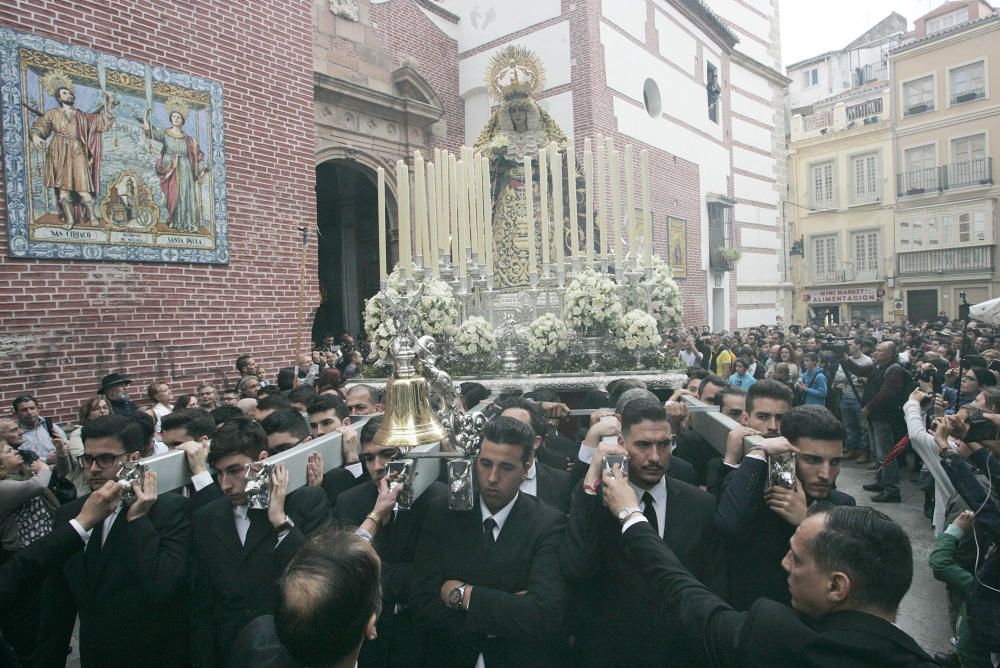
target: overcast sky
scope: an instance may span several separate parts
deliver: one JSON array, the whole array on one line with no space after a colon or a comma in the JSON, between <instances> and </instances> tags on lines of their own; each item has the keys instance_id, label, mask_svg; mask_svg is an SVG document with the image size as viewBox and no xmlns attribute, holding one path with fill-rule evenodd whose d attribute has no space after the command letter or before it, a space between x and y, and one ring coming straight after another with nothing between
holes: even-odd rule
<instances>
[{"instance_id":1,"label":"overcast sky","mask_svg":"<svg viewBox=\"0 0 1000 668\"><path fill-rule=\"evenodd\" d=\"M781 44L783 65L787 65L824 52L841 49L863 33L870 27L895 10L908 20L908 30L913 28L913 20L942 4L944 0L840 0L819 2L815 0L780 0L779 7L781 23Z\"/></svg>"}]
</instances>

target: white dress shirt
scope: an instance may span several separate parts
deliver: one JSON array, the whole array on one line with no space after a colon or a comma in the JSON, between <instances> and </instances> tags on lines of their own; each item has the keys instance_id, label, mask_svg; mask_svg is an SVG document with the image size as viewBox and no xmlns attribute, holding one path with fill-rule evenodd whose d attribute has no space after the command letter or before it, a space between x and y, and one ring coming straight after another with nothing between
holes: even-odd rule
<instances>
[{"instance_id":1,"label":"white dress shirt","mask_svg":"<svg viewBox=\"0 0 1000 668\"><path fill-rule=\"evenodd\" d=\"M120 504L117 509L110 514L103 522L101 541L101 545L103 548L112 527L125 504ZM83 541L86 547L92 534L92 530L84 530L81 524L74 518L69 521Z\"/></svg>"},{"instance_id":2,"label":"white dress shirt","mask_svg":"<svg viewBox=\"0 0 1000 668\"><path fill-rule=\"evenodd\" d=\"M526 478L520 483L519 490L529 495L537 497L537 462L533 462L527 473Z\"/></svg>"},{"instance_id":3,"label":"white dress shirt","mask_svg":"<svg viewBox=\"0 0 1000 668\"><path fill-rule=\"evenodd\" d=\"M235 525L240 539L241 545L245 545L246 540L250 525L250 520L248 516L248 505L244 505L233 506L233 513Z\"/></svg>"}]
</instances>

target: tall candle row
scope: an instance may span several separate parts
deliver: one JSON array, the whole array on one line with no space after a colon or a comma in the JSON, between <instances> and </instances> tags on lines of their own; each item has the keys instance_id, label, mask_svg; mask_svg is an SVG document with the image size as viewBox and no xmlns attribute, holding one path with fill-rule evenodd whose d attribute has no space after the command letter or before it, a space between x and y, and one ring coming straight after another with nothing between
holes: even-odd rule
<instances>
[{"instance_id":1,"label":"tall candle row","mask_svg":"<svg viewBox=\"0 0 1000 668\"><path fill-rule=\"evenodd\" d=\"M611 139L599 136L583 140L582 175L572 144L563 152L554 141L533 156L524 156L522 164L526 192L524 218L527 237L529 275L536 276L550 270L562 276L568 266L595 262L595 253L620 274L630 266L638 269L652 265L651 189L648 150L639 151L639 195L635 178L633 146L626 145L622 154ZM489 160L464 146L457 155L435 148L432 161L426 161L418 151L414 154L412 171L403 160L396 161L397 213L400 268L407 279L416 258L437 278L445 258L449 256L457 278L467 278L471 261L483 267L485 275L492 275L494 263L493 191ZM384 283L388 273L385 169L377 169L380 278ZM577 175L583 178L585 206L581 216L577 201ZM538 184L539 205L536 212L533 184ZM536 242L540 240L541 258L537 257ZM636 199L641 196L641 209L636 208Z\"/></svg>"}]
</instances>

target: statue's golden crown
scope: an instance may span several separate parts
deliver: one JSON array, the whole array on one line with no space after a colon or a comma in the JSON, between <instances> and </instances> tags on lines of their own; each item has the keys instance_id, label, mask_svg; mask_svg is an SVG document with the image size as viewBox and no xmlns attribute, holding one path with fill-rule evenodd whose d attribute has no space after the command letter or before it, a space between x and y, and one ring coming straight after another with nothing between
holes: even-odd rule
<instances>
[{"instance_id":1,"label":"statue's golden crown","mask_svg":"<svg viewBox=\"0 0 1000 668\"><path fill-rule=\"evenodd\" d=\"M541 92L544 79L544 68L537 54L523 46L511 45L496 53L488 63L486 71L486 82L489 94L496 100L502 102L520 98L534 98Z\"/></svg>"},{"instance_id":2,"label":"statue's golden crown","mask_svg":"<svg viewBox=\"0 0 1000 668\"><path fill-rule=\"evenodd\" d=\"M176 112L180 113L186 120L189 113L189 107L186 101L179 97L175 96L171 96L166 99L165 106L168 116L173 113Z\"/></svg>"},{"instance_id":3,"label":"statue's golden crown","mask_svg":"<svg viewBox=\"0 0 1000 668\"><path fill-rule=\"evenodd\" d=\"M44 75L41 79L41 84L44 90L54 97L59 89L64 88L73 93L74 87L72 82L67 74L59 70L51 70Z\"/></svg>"}]
</instances>

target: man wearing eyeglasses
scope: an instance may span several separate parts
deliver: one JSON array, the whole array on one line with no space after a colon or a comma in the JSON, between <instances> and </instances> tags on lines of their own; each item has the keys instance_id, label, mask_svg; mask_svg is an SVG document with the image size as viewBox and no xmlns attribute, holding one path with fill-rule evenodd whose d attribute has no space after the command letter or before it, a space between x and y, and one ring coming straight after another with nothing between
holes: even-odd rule
<instances>
[{"instance_id":1,"label":"man wearing eyeglasses","mask_svg":"<svg viewBox=\"0 0 1000 668\"><path fill-rule=\"evenodd\" d=\"M176 629L176 620L187 617L186 595L191 528L186 499L172 492L157 496L156 474L149 472L140 483L132 483L135 501L118 507L103 522L87 531L77 528L86 548L68 559L61 570L47 580L42 593L43 615L34 665L64 665L76 615L80 620L80 660L83 667L137 665L181 666L187 664L188 650L183 631ZM92 492L101 488L109 481L113 481L124 462L137 459L145 443L142 429L134 422L117 414L97 418L83 427L84 453L78 458ZM55 520L57 526L77 516L89 495L60 507Z\"/></svg>"},{"instance_id":2,"label":"man wearing eyeglasses","mask_svg":"<svg viewBox=\"0 0 1000 668\"><path fill-rule=\"evenodd\" d=\"M197 510L192 516L193 560L192 645L191 659L194 666L213 667L227 665L233 643L242 628L256 617L272 613L277 579L295 552L306 540L302 529L310 522L303 509L285 505L289 474L283 465L276 465L271 474L270 503L266 510L250 509L246 492L248 468L252 463L267 459L267 436L260 425L245 417L228 419L213 435L208 457L208 464L214 468L223 496Z\"/></svg>"}]
</instances>

